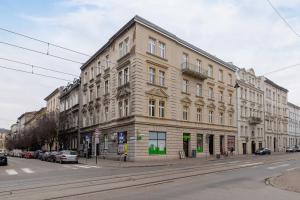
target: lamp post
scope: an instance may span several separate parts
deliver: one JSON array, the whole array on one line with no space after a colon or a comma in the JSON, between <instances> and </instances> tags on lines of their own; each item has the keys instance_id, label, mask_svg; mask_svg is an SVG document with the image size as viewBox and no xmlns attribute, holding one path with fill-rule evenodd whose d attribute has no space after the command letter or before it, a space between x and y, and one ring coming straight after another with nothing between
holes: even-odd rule
<instances>
[{"instance_id":1,"label":"lamp post","mask_svg":"<svg viewBox=\"0 0 300 200\"><path fill-rule=\"evenodd\" d=\"M239 133L238 129L239 131L238 122L239 118L239 114L238 107L239 109L238 102L238 88L240 88L239 84L238 83L237 81L234 87L236 90L236 110L235 108L236 112L236 121L237 133L238 131L237 136L237 152L239 155Z\"/></svg>"}]
</instances>

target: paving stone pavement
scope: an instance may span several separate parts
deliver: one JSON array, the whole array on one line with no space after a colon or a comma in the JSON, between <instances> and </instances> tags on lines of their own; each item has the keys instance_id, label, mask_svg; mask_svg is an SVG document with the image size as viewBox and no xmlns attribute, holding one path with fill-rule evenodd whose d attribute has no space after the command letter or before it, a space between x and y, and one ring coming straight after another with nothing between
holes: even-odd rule
<instances>
[{"instance_id":1,"label":"paving stone pavement","mask_svg":"<svg viewBox=\"0 0 300 200\"><path fill-rule=\"evenodd\" d=\"M270 180L270 184L275 187L286 190L300 193L300 167L298 168L292 169L276 177L271 178Z\"/></svg>"}]
</instances>

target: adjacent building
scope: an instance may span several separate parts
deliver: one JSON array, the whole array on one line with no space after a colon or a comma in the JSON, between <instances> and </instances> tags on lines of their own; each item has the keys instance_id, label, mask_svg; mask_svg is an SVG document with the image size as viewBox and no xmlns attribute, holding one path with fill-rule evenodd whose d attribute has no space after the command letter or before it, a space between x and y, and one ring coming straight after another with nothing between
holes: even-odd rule
<instances>
[{"instance_id":1,"label":"adjacent building","mask_svg":"<svg viewBox=\"0 0 300 200\"><path fill-rule=\"evenodd\" d=\"M2 153L6 152L5 142L6 138L9 133L9 130L4 129L0 129L0 153Z\"/></svg>"},{"instance_id":2,"label":"adjacent building","mask_svg":"<svg viewBox=\"0 0 300 200\"><path fill-rule=\"evenodd\" d=\"M288 103L288 124L288 147L300 146L300 107L296 105L289 102Z\"/></svg>"},{"instance_id":3,"label":"adjacent building","mask_svg":"<svg viewBox=\"0 0 300 200\"><path fill-rule=\"evenodd\" d=\"M65 87L62 91L59 98L60 103L59 124L59 130L58 139L60 142L60 147L64 149L70 149L77 150L78 147L79 149L78 140L78 131L79 125L78 127L79 115L79 98L80 82L79 78L72 83Z\"/></svg>"},{"instance_id":4,"label":"adjacent building","mask_svg":"<svg viewBox=\"0 0 300 200\"><path fill-rule=\"evenodd\" d=\"M108 42L89 59L81 68L80 115L80 143L108 158L119 158L119 155L128 149L128 159L133 160L173 159L181 156L203 156L225 154L230 151L237 152L237 132L235 110L236 100L235 77L236 67L232 63L228 63L200 49L141 17L136 16L110 38ZM96 137L99 133L100 145L93 145Z\"/></svg>"},{"instance_id":5,"label":"adjacent building","mask_svg":"<svg viewBox=\"0 0 300 200\"><path fill-rule=\"evenodd\" d=\"M238 119L237 123L238 129L238 154L249 154L254 153L257 149L265 146L264 135L264 92L262 87L263 81L261 77L257 77L253 69L247 70L243 68L237 71L237 86L238 90L237 95L237 111Z\"/></svg>"},{"instance_id":6,"label":"adjacent building","mask_svg":"<svg viewBox=\"0 0 300 200\"><path fill-rule=\"evenodd\" d=\"M25 129L28 122L29 121L32 119L36 112L37 111L34 111L30 112L26 112L21 115L18 119L17 122L17 127L18 125L16 133L20 133L24 132Z\"/></svg>"},{"instance_id":7,"label":"adjacent building","mask_svg":"<svg viewBox=\"0 0 300 200\"><path fill-rule=\"evenodd\" d=\"M264 96L264 103L265 109L264 113L265 121L265 142L266 146L272 151L277 152L285 151L288 144L288 105L287 107L288 90L278 85L269 79L264 77L263 85L265 95Z\"/></svg>"}]
</instances>

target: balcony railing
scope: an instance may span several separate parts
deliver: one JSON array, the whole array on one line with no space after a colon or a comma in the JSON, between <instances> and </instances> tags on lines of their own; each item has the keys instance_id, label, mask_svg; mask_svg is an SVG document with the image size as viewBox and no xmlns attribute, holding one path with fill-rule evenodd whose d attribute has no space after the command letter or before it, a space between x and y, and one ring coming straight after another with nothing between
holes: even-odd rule
<instances>
[{"instance_id":1,"label":"balcony railing","mask_svg":"<svg viewBox=\"0 0 300 200\"><path fill-rule=\"evenodd\" d=\"M182 69L182 73L184 73L184 74L192 76L200 79L203 80L207 78L208 78L208 71L203 69L203 68L193 64L186 62L181 64Z\"/></svg>"},{"instance_id":2,"label":"balcony railing","mask_svg":"<svg viewBox=\"0 0 300 200\"><path fill-rule=\"evenodd\" d=\"M262 121L263 120L259 117L255 117L251 116L250 118L249 116L249 124L253 125L260 124Z\"/></svg>"}]
</instances>

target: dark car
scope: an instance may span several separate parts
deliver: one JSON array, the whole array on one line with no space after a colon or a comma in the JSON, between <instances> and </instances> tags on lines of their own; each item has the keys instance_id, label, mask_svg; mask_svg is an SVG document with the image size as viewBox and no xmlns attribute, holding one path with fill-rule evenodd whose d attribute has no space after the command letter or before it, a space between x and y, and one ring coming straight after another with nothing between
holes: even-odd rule
<instances>
[{"instance_id":1,"label":"dark car","mask_svg":"<svg viewBox=\"0 0 300 200\"><path fill-rule=\"evenodd\" d=\"M6 166L8 164L7 160L7 156L1 153L0 156L0 167L2 165Z\"/></svg>"},{"instance_id":2,"label":"dark car","mask_svg":"<svg viewBox=\"0 0 300 200\"><path fill-rule=\"evenodd\" d=\"M270 155L271 154L271 150L267 148L262 148L258 149L255 153L255 155Z\"/></svg>"},{"instance_id":3,"label":"dark car","mask_svg":"<svg viewBox=\"0 0 300 200\"><path fill-rule=\"evenodd\" d=\"M47 161L48 157L50 154L51 153L47 151L43 153L41 161L42 160L43 161Z\"/></svg>"},{"instance_id":4,"label":"dark car","mask_svg":"<svg viewBox=\"0 0 300 200\"><path fill-rule=\"evenodd\" d=\"M47 158L47 161L50 162L56 162L56 155L59 153L55 151L51 151L53 152L50 152Z\"/></svg>"},{"instance_id":5,"label":"dark car","mask_svg":"<svg viewBox=\"0 0 300 200\"><path fill-rule=\"evenodd\" d=\"M39 158L39 154L43 151L41 150L36 150L34 153L33 157L35 158L33 159L38 159Z\"/></svg>"}]
</instances>

